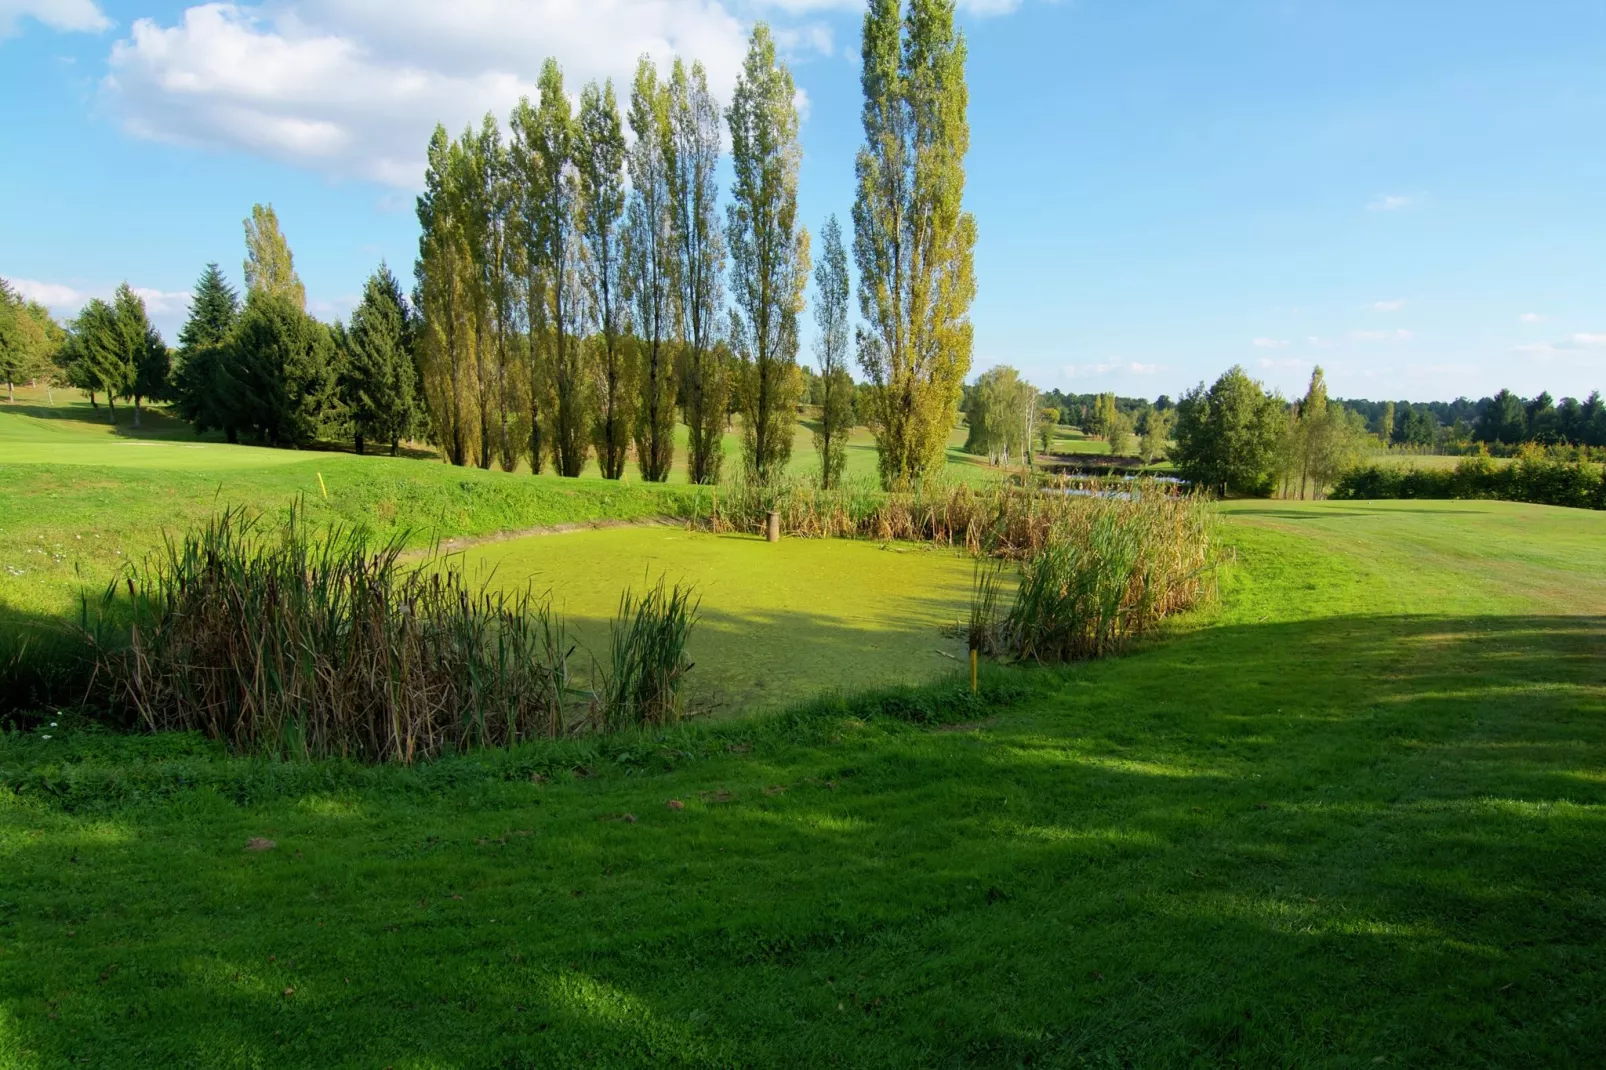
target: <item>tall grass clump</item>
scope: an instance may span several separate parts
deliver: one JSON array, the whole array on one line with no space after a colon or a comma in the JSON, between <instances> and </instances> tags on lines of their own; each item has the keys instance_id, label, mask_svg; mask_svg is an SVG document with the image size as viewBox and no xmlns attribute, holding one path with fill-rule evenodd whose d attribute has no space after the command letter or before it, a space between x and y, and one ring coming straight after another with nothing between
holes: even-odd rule
<instances>
[{"instance_id":1,"label":"tall grass clump","mask_svg":"<svg viewBox=\"0 0 1606 1070\"><path fill-rule=\"evenodd\" d=\"M105 703L131 712L147 729L195 729L241 750L290 757L343 757L408 762L447 753L564 734L570 645L563 622L543 597L471 588L450 561L403 562L404 534L376 543L362 528L336 527L316 537L293 508L282 527L269 527L234 507L165 546L112 585L102 602L100 618L121 623L119 642L96 639L96 684Z\"/></svg>"},{"instance_id":2,"label":"tall grass clump","mask_svg":"<svg viewBox=\"0 0 1606 1070\"><path fill-rule=\"evenodd\" d=\"M661 726L681 718L680 689L693 664L686 655L686 646L699 612L700 602L691 586L670 585L662 577L640 597L628 590L623 593L611 630L608 666L593 673L599 678L594 716L601 727L615 730L628 727Z\"/></svg>"},{"instance_id":3,"label":"tall grass clump","mask_svg":"<svg viewBox=\"0 0 1606 1070\"><path fill-rule=\"evenodd\" d=\"M1054 663L1116 654L1171 615L1194 607L1212 591L1213 513L1199 497L1141 493L1125 497L1079 498L1074 509L1056 516L1042 541L1017 558L1018 580L1011 605L999 615L997 582L978 573L969 628L972 639L984 652L1012 659Z\"/></svg>"}]
</instances>

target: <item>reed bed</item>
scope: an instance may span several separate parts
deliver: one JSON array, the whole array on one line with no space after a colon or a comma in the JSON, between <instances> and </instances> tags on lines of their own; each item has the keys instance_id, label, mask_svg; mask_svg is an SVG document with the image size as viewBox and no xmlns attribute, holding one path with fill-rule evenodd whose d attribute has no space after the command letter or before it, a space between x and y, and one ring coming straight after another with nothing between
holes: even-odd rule
<instances>
[{"instance_id":1,"label":"reed bed","mask_svg":"<svg viewBox=\"0 0 1606 1070\"><path fill-rule=\"evenodd\" d=\"M978 488L964 484L932 483L912 492L887 493L868 482L825 491L801 480L768 486L740 483L719 489L701 505L705 520L715 532L762 533L768 512L778 511L783 534L810 538L855 537L887 541L915 541L957 547L973 554L1020 558L1038 550L1058 526L1073 525L1087 503L1117 496L1143 501L1183 498L1176 487L1152 481L1118 482L1119 489L1109 488L1095 480L1079 482L1075 495L1060 487L1046 489L1000 483Z\"/></svg>"},{"instance_id":2,"label":"reed bed","mask_svg":"<svg viewBox=\"0 0 1606 1070\"><path fill-rule=\"evenodd\" d=\"M244 751L305 758L336 756L403 763L450 753L623 725L640 709L659 715L643 687L614 680L662 679L656 662L640 666L631 659L660 652L616 643L610 674L589 702L570 685L569 665L576 648L548 597L471 586L451 560L402 561L404 534L376 543L361 529L339 527L313 534L294 509L282 527L268 527L239 509L228 509L131 569L106 592L97 621L118 620L119 629L86 629L96 648L96 682L108 704L130 711L147 729L195 729ZM661 606L662 585L639 604L630 627L650 632ZM672 622L682 649L692 621L682 614ZM628 692L633 706L616 711L609 696Z\"/></svg>"},{"instance_id":3,"label":"reed bed","mask_svg":"<svg viewBox=\"0 0 1606 1070\"><path fill-rule=\"evenodd\" d=\"M1075 507L1056 515L1038 544L1017 557L1018 580L1009 609L1000 611L1001 567L978 562L968 632L973 649L1014 660L1056 663L1116 654L1171 615L1193 608L1213 593L1213 516L1199 497L1141 493L1122 497L1078 498Z\"/></svg>"}]
</instances>

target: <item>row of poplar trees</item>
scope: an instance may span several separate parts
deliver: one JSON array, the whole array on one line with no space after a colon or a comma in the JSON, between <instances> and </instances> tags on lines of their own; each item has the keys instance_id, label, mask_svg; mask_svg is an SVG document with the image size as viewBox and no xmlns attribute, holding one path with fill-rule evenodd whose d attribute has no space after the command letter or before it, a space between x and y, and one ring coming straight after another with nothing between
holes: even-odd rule
<instances>
[{"instance_id":1,"label":"row of poplar trees","mask_svg":"<svg viewBox=\"0 0 1606 1070\"><path fill-rule=\"evenodd\" d=\"M795 85L765 24L755 29L729 107L720 112L701 64L675 60L664 78L648 57L639 62L624 115L611 83L585 85L575 110L554 60L542 67L537 100L520 100L504 132L492 115L454 140L438 126L429 145L416 276L418 377L434 440L451 463L541 469L550 461L562 475L578 476L593 451L605 477L621 478L632 454L644 480L665 481L674 458L676 416L687 426L687 476L700 484L720 480L728 414L740 413L745 476L764 483L783 473L790 458L802 380L797 361L811 238L796 215L800 148ZM970 358L975 225L961 205L968 134L963 38L956 34L951 0L872 0L863 25L864 145L858 156L852 246L859 273L858 363L871 387L867 412L886 486L906 486L940 465ZM823 254L815 271L821 415L815 434L826 486L840 479L855 390L848 371L850 286L847 251L834 217L822 229ZM721 226L717 173L727 133L734 179Z\"/></svg>"}]
</instances>

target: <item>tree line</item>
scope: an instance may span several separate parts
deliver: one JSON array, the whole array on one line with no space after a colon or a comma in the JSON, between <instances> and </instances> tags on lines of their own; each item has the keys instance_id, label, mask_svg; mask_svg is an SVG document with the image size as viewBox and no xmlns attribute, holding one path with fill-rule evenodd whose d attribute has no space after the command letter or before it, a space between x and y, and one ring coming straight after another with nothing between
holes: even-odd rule
<instances>
[{"instance_id":1,"label":"tree line","mask_svg":"<svg viewBox=\"0 0 1606 1070\"><path fill-rule=\"evenodd\" d=\"M1583 400L1568 396L1557 400L1547 390L1527 399L1506 388L1495 394L1475 401L1462 397L1450 402L1373 401L1362 399L1345 399L1342 404L1361 415L1383 444L1462 454L1479 446L1515 449L1526 445L1606 447L1606 405L1599 391L1593 391Z\"/></svg>"},{"instance_id":2,"label":"tree line","mask_svg":"<svg viewBox=\"0 0 1606 1070\"><path fill-rule=\"evenodd\" d=\"M961 207L968 136L965 38L955 30L953 0L871 0L864 19L861 76L864 142L857 155L850 252L858 268L857 325L850 314L849 246L834 216L823 224L818 264L796 206L800 152L795 84L767 26L756 25L728 107L717 106L701 63L676 59L664 73L643 56L623 110L611 82L584 85L574 107L556 61L544 62L534 99L521 99L503 126L491 115L454 139L437 126L428 148L412 294L381 264L347 323L324 324L305 312L305 293L272 207L256 205L248 222L243 301L214 264L200 277L176 352L161 343L137 294L124 284L112 301L91 301L65 331L49 364L98 403L165 401L200 430L281 447L349 436L357 447L426 439L452 464L578 474L593 455L606 478L621 478L632 457L644 480L668 479L683 424L688 478L705 483L721 479L724 435L738 414L745 476L766 483L786 470L804 397L817 407L815 438L823 484L840 481L852 421L870 426L885 486L908 486L939 467L970 362L975 220ZM0 321L0 373L15 376L38 363L20 339L36 317L7 292ZM799 367L799 324L812 267L818 373ZM724 197L716 181L727 142L733 183ZM864 382L849 375L850 344Z\"/></svg>"}]
</instances>

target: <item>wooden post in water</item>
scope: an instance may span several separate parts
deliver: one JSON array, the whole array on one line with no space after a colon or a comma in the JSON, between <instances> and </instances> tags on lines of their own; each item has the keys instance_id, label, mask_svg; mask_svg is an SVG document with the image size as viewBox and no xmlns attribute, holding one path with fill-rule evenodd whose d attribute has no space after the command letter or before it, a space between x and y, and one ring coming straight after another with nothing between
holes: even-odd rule
<instances>
[{"instance_id":1,"label":"wooden post in water","mask_svg":"<svg viewBox=\"0 0 1606 1070\"><path fill-rule=\"evenodd\" d=\"M780 513L776 510L771 510L767 513L766 530L766 538L769 543L777 543L780 538Z\"/></svg>"},{"instance_id":2,"label":"wooden post in water","mask_svg":"<svg viewBox=\"0 0 1606 1070\"><path fill-rule=\"evenodd\" d=\"M972 646L969 652L970 660L971 682L971 691L974 695L978 689L978 650Z\"/></svg>"}]
</instances>

